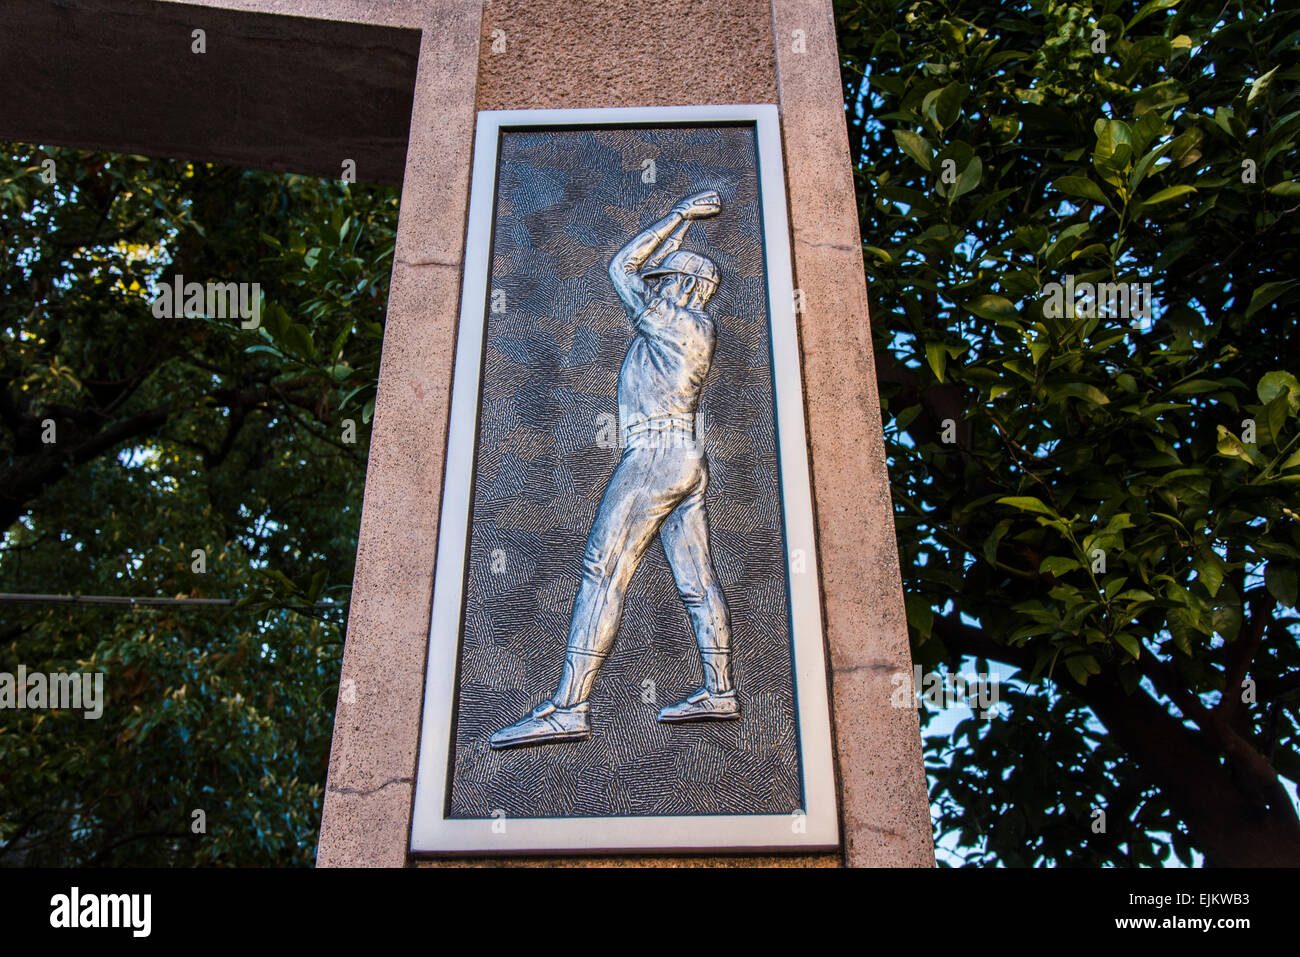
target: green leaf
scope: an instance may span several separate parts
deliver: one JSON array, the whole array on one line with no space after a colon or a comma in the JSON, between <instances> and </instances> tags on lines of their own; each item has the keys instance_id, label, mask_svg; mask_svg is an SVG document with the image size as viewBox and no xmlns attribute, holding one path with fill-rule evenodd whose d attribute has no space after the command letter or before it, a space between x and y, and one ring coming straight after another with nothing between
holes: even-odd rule
<instances>
[{"instance_id":1,"label":"green leaf","mask_svg":"<svg viewBox=\"0 0 1300 957\"><path fill-rule=\"evenodd\" d=\"M1039 253L1047 243L1049 238L1049 233L1042 225L1035 223L1030 225L1018 226L1014 229L1015 238L1031 253Z\"/></svg>"},{"instance_id":2,"label":"green leaf","mask_svg":"<svg viewBox=\"0 0 1300 957\"><path fill-rule=\"evenodd\" d=\"M1285 181L1267 187L1267 192L1284 198L1292 198L1300 195L1300 182L1294 181Z\"/></svg>"},{"instance_id":3,"label":"green leaf","mask_svg":"<svg viewBox=\"0 0 1300 957\"><path fill-rule=\"evenodd\" d=\"M983 166L978 156L972 158L959 175L947 197L951 201L973 190L981 181Z\"/></svg>"},{"instance_id":4,"label":"green leaf","mask_svg":"<svg viewBox=\"0 0 1300 957\"><path fill-rule=\"evenodd\" d=\"M895 418L895 425L897 429L902 430L906 429L922 411L922 406L919 404L913 404L899 412Z\"/></svg>"},{"instance_id":5,"label":"green leaf","mask_svg":"<svg viewBox=\"0 0 1300 957\"><path fill-rule=\"evenodd\" d=\"M286 311L277 303L266 302L263 307L261 316L262 320L261 324L273 341L283 344L284 336L290 322Z\"/></svg>"},{"instance_id":6,"label":"green leaf","mask_svg":"<svg viewBox=\"0 0 1300 957\"><path fill-rule=\"evenodd\" d=\"M1056 512L1036 497L1030 496L1010 496L997 499L998 504L1008 505L1019 510L1055 518L1061 518Z\"/></svg>"},{"instance_id":7,"label":"green leaf","mask_svg":"<svg viewBox=\"0 0 1300 957\"><path fill-rule=\"evenodd\" d=\"M1179 0L1149 0L1141 6L1133 17L1127 22L1126 30L1130 32L1135 25L1153 14L1176 6Z\"/></svg>"},{"instance_id":8,"label":"green leaf","mask_svg":"<svg viewBox=\"0 0 1300 957\"><path fill-rule=\"evenodd\" d=\"M374 382L367 382L354 388L347 393L338 403L338 408L341 410L346 408L349 401L358 394L366 390L374 387Z\"/></svg>"},{"instance_id":9,"label":"green leaf","mask_svg":"<svg viewBox=\"0 0 1300 957\"><path fill-rule=\"evenodd\" d=\"M1186 185L1178 185L1162 189L1143 201L1143 205L1148 207L1165 203L1196 192L1196 188Z\"/></svg>"},{"instance_id":10,"label":"green leaf","mask_svg":"<svg viewBox=\"0 0 1300 957\"><path fill-rule=\"evenodd\" d=\"M908 624L921 637L922 643L931 636L934 616L932 604L929 598L922 595L911 593L905 595L905 607Z\"/></svg>"},{"instance_id":11,"label":"green leaf","mask_svg":"<svg viewBox=\"0 0 1300 957\"><path fill-rule=\"evenodd\" d=\"M941 88L930 92L922 101L921 112L941 131L953 125L960 114L961 104L967 94L967 88L961 83L951 83Z\"/></svg>"},{"instance_id":12,"label":"green leaf","mask_svg":"<svg viewBox=\"0 0 1300 957\"><path fill-rule=\"evenodd\" d=\"M1143 156L1136 165L1134 171L1129 180L1129 187L1130 193L1135 192L1157 160L1172 149L1174 143L1171 141L1154 148Z\"/></svg>"},{"instance_id":13,"label":"green leaf","mask_svg":"<svg viewBox=\"0 0 1300 957\"><path fill-rule=\"evenodd\" d=\"M1215 391L1220 391L1226 388L1225 384L1214 380L1194 379L1181 383L1168 391L1170 395L1198 394Z\"/></svg>"},{"instance_id":14,"label":"green leaf","mask_svg":"<svg viewBox=\"0 0 1300 957\"><path fill-rule=\"evenodd\" d=\"M1135 527L1131 514L1127 512L1121 512L1112 515L1107 524L1106 531L1111 532Z\"/></svg>"},{"instance_id":15,"label":"green leaf","mask_svg":"<svg viewBox=\"0 0 1300 957\"><path fill-rule=\"evenodd\" d=\"M1206 549L1201 551L1193 561L1193 568L1196 572L1199 580L1203 583L1211 598L1216 595L1224 579L1225 567L1221 558L1210 550Z\"/></svg>"},{"instance_id":16,"label":"green leaf","mask_svg":"<svg viewBox=\"0 0 1300 957\"><path fill-rule=\"evenodd\" d=\"M1020 119L1014 116L996 115L991 118L990 122L1000 144L1008 144L1015 140L1021 129L1022 125Z\"/></svg>"},{"instance_id":17,"label":"green leaf","mask_svg":"<svg viewBox=\"0 0 1300 957\"><path fill-rule=\"evenodd\" d=\"M1245 137L1245 129L1241 121L1236 115L1233 107L1216 107L1213 118L1215 125L1231 138L1237 141Z\"/></svg>"},{"instance_id":18,"label":"green leaf","mask_svg":"<svg viewBox=\"0 0 1300 957\"><path fill-rule=\"evenodd\" d=\"M279 594L283 596L297 596L300 592L298 585L290 578L278 570L268 568L260 570L261 575L265 578L270 580L271 587Z\"/></svg>"},{"instance_id":19,"label":"green leaf","mask_svg":"<svg viewBox=\"0 0 1300 957\"><path fill-rule=\"evenodd\" d=\"M1094 164L1101 168L1118 169L1123 167L1131 157L1131 132L1128 126L1120 120L1097 120L1096 128L1097 140L1093 155Z\"/></svg>"},{"instance_id":20,"label":"green leaf","mask_svg":"<svg viewBox=\"0 0 1300 957\"><path fill-rule=\"evenodd\" d=\"M1165 134L1169 129L1160 115L1156 110L1148 110L1139 115L1132 126L1131 144L1135 155L1149 149L1154 141Z\"/></svg>"},{"instance_id":21,"label":"green leaf","mask_svg":"<svg viewBox=\"0 0 1300 957\"><path fill-rule=\"evenodd\" d=\"M1094 182L1086 177L1069 175L1057 178L1051 185L1054 189L1067 195L1091 200L1096 202L1107 203L1106 196Z\"/></svg>"},{"instance_id":22,"label":"green leaf","mask_svg":"<svg viewBox=\"0 0 1300 957\"><path fill-rule=\"evenodd\" d=\"M1250 464L1255 463L1245 446L1238 437L1227 430L1223 425L1217 426L1218 438L1216 446L1218 453L1225 456L1238 458Z\"/></svg>"},{"instance_id":23,"label":"green leaf","mask_svg":"<svg viewBox=\"0 0 1300 957\"><path fill-rule=\"evenodd\" d=\"M1079 398L1092 405L1102 405L1110 403L1108 398L1098 387L1085 383L1075 382L1049 387L1049 393L1055 397L1059 396Z\"/></svg>"},{"instance_id":24,"label":"green leaf","mask_svg":"<svg viewBox=\"0 0 1300 957\"><path fill-rule=\"evenodd\" d=\"M948 355L946 346L940 342L928 342L925 347L927 361L939 382L943 382Z\"/></svg>"},{"instance_id":25,"label":"green leaf","mask_svg":"<svg viewBox=\"0 0 1300 957\"><path fill-rule=\"evenodd\" d=\"M292 323L285 332L284 339L289 349L302 359L309 360L315 356L315 344L310 332L305 325L298 323Z\"/></svg>"},{"instance_id":26,"label":"green leaf","mask_svg":"<svg viewBox=\"0 0 1300 957\"><path fill-rule=\"evenodd\" d=\"M344 364L338 364L326 368L326 373L335 383L342 383L352 376L356 370L349 366Z\"/></svg>"},{"instance_id":27,"label":"green leaf","mask_svg":"<svg viewBox=\"0 0 1300 957\"><path fill-rule=\"evenodd\" d=\"M248 347L243 351L249 354L260 353L264 353L272 355L279 359L284 359L283 353L275 347L264 344L258 344Z\"/></svg>"},{"instance_id":28,"label":"green leaf","mask_svg":"<svg viewBox=\"0 0 1300 957\"><path fill-rule=\"evenodd\" d=\"M1279 396L1284 394L1288 396L1289 403L1292 413L1300 409L1300 382L1293 373L1282 371L1270 371L1261 378L1257 386L1257 395L1262 403L1267 404L1271 402Z\"/></svg>"},{"instance_id":29,"label":"green leaf","mask_svg":"<svg viewBox=\"0 0 1300 957\"><path fill-rule=\"evenodd\" d=\"M1131 634L1125 633L1119 633L1114 636L1114 639L1121 647L1133 660L1137 660L1140 656L1141 648L1141 644L1139 640Z\"/></svg>"},{"instance_id":30,"label":"green leaf","mask_svg":"<svg viewBox=\"0 0 1300 957\"><path fill-rule=\"evenodd\" d=\"M1275 399L1265 405L1263 411L1263 422L1257 421L1258 433L1257 438L1262 445L1271 445L1278 449L1282 448L1284 444L1282 433L1289 413L1289 395L1278 395Z\"/></svg>"},{"instance_id":31,"label":"green leaf","mask_svg":"<svg viewBox=\"0 0 1300 957\"><path fill-rule=\"evenodd\" d=\"M352 331L350 322L339 332L331 346L331 350L325 358L330 361L338 362L341 356L345 344Z\"/></svg>"},{"instance_id":32,"label":"green leaf","mask_svg":"<svg viewBox=\"0 0 1300 957\"><path fill-rule=\"evenodd\" d=\"M1050 556L1043 559L1039 567L1039 572L1059 577L1071 571L1077 570L1081 567L1078 560L1064 556Z\"/></svg>"},{"instance_id":33,"label":"green leaf","mask_svg":"<svg viewBox=\"0 0 1300 957\"><path fill-rule=\"evenodd\" d=\"M1253 107L1258 99L1266 93L1274 76L1279 68L1276 66L1252 82L1249 87L1249 91L1247 97L1247 106Z\"/></svg>"},{"instance_id":34,"label":"green leaf","mask_svg":"<svg viewBox=\"0 0 1300 957\"><path fill-rule=\"evenodd\" d=\"M1249 318L1257 312L1270 304L1299 283L1300 280L1281 280L1263 284L1254 290L1249 304L1246 310L1246 317Z\"/></svg>"},{"instance_id":35,"label":"green leaf","mask_svg":"<svg viewBox=\"0 0 1300 957\"><path fill-rule=\"evenodd\" d=\"M1274 561L1270 561L1265 568L1265 583L1269 592L1278 602L1290 608L1296 608L1298 597L1298 579L1296 569L1281 565Z\"/></svg>"},{"instance_id":36,"label":"green leaf","mask_svg":"<svg viewBox=\"0 0 1300 957\"><path fill-rule=\"evenodd\" d=\"M1170 157L1177 167L1183 168L1191 165L1201 158L1202 154L1200 148L1204 135L1198 127L1192 127L1176 137L1171 144Z\"/></svg>"},{"instance_id":37,"label":"green leaf","mask_svg":"<svg viewBox=\"0 0 1300 957\"><path fill-rule=\"evenodd\" d=\"M1009 300L1002 296L993 294L986 294L964 304L964 308L973 314L982 318L991 320L1004 319L1014 320L1019 318L1016 308Z\"/></svg>"},{"instance_id":38,"label":"green leaf","mask_svg":"<svg viewBox=\"0 0 1300 957\"><path fill-rule=\"evenodd\" d=\"M1090 676L1100 674L1101 670L1100 665L1093 656L1084 654L1071 656L1065 660L1066 666L1072 676L1079 684L1084 685Z\"/></svg>"},{"instance_id":39,"label":"green leaf","mask_svg":"<svg viewBox=\"0 0 1300 957\"><path fill-rule=\"evenodd\" d=\"M900 148L928 172L933 168L933 151L931 145L923 136L907 131L893 129L892 133Z\"/></svg>"},{"instance_id":40,"label":"green leaf","mask_svg":"<svg viewBox=\"0 0 1300 957\"><path fill-rule=\"evenodd\" d=\"M324 587L328 572L326 568L321 568L313 576L306 594L307 601L313 603L318 600Z\"/></svg>"},{"instance_id":41,"label":"green leaf","mask_svg":"<svg viewBox=\"0 0 1300 957\"><path fill-rule=\"evenodd\" d=\"M983 546L983 553L987 561L991 564L995 564L998 547L1002 539L1012 526L1012 521L1008 519L1002 519L995 526L992 532L986 540Z\"/></svg>"}]
</instances>

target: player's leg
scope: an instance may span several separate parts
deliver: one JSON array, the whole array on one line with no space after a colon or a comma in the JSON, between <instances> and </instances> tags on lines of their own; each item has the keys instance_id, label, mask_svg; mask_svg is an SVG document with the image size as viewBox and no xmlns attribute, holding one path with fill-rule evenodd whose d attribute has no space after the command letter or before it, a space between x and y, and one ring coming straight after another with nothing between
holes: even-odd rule
<instances>
[{"instance_id":1,"label":"player's leg","mask_svg":"<svg viewBox=\"0 0 1300 957\"><path fill-rule=\"evenodd\" d=\"M571 707L588 699L600 668L611 652L621 624L627 588L634 573L662 523L681 496L674 489L674 476L667 474L661 457L652 450L634 452L626 457L611 478L590 531L582 563L582 575L572 615L562 676L553 700L558 707Z\"/></svg>"},{"instance_id":2,"label":"player's leg","mask_svg":"<svg viewBox=\"0 0 1300 957\"><path fill-rule=\"evenodd\" d=\"M655 479L652 457L640 452L627 453L609 481L588 537L582 564L582 575L572 615L562 676L555 694L518 721L494 734L489 741L493 749L584 738L591 734L588 699L601 666L610 653L621 622L625 591L635 570L663 520L681 496L666 500Z\"/></svg>"},{"instance_id":3,"label":"player's leg","mask_svg":"<svg viewBox=\"0 0 1300 957\"><path fill-rule=\"evenodd\" d=\"M703 690L660 712L660 719L665 721L739 717L739 707L734 685L729 610L712 562L707 515L704 504L705 481L664 521L660 535L681 598L689 614L701 657L704 681Z\"/></svg>"},{"instance_id":4,"label":"player's leg","mask_svg":"<svg viewBox=\"0 0 1300 957\"><path fill-rule=\"evenodd\" d=\"M562 677L554 695L516 723L498 732L489 740L493 748L585 738L590 732L588 699L600 668L610 653L621 624L626 591L635 570L665 519L698 483L695 464L678 454L669 454L660 449L637 449L627 452L609 482L589 535L582 565L582 575L572 614Z\"/></svg>"}]
</instances>

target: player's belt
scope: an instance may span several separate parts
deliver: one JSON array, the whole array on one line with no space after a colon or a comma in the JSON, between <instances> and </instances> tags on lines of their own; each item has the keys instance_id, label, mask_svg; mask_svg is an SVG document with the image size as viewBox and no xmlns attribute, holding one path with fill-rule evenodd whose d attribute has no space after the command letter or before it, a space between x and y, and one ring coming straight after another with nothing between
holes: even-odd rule
<instances>
[{"instance_id":1,"label":"player's belt","mask_svg":"<svg viewBox=\"0 0 1300 957\"><path fill-rule=\"evenodd\" d=\"M643 435L672 431L684 432L693 434L695 427L694 415L688 413L656 417L640 420L626 428L625 434L628 441Z\"/></svg>"}]
</instances>

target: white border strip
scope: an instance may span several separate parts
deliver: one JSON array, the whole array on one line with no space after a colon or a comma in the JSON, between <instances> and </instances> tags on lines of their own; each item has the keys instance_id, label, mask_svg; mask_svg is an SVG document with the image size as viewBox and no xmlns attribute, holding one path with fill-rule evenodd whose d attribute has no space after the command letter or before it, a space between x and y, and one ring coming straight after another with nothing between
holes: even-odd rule
<instances>
[{"instance_id":1,"label":"white border strip","mask_svg":"<svg viewBox=\"0 0 1300 957\"><path fill-rule=\"evenodd\" d=\"M815 546L778 112L772 104L605 109L483 111L478 114L463 284L436 568L425 695L410 844L412 853L481 853L566 851L763 850L835 849L839 843L818 578L813 564ZM510 819L494 832L495 819L445 819L448 775L473 463L500 129L504 127L613 126L635 124L755 122L771 329L771 344L787 556L802 554L803 573L788 575L801 763L806 806L804 815L724 815Z\"/></svg>"}]
</instances>

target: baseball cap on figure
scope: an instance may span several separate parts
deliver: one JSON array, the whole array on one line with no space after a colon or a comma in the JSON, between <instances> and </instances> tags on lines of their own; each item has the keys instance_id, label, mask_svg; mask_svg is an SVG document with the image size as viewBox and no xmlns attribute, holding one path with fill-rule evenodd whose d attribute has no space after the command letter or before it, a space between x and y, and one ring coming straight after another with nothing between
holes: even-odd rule
<instances>
[{"instance_id":1,"label":"baseball cap on figure","mask_svg":"<svg viewBox=\"0 0 1300 957\"><path fill-rule=\"evenodd\" d=\"M716 287L719 282L719 274L715 265L705 257L692 252L677 250L666 256L662 263L655 268L645 271L642 275L647 278L674 273L678 273L709 281Z\"/></svg>"}]
</instances>

